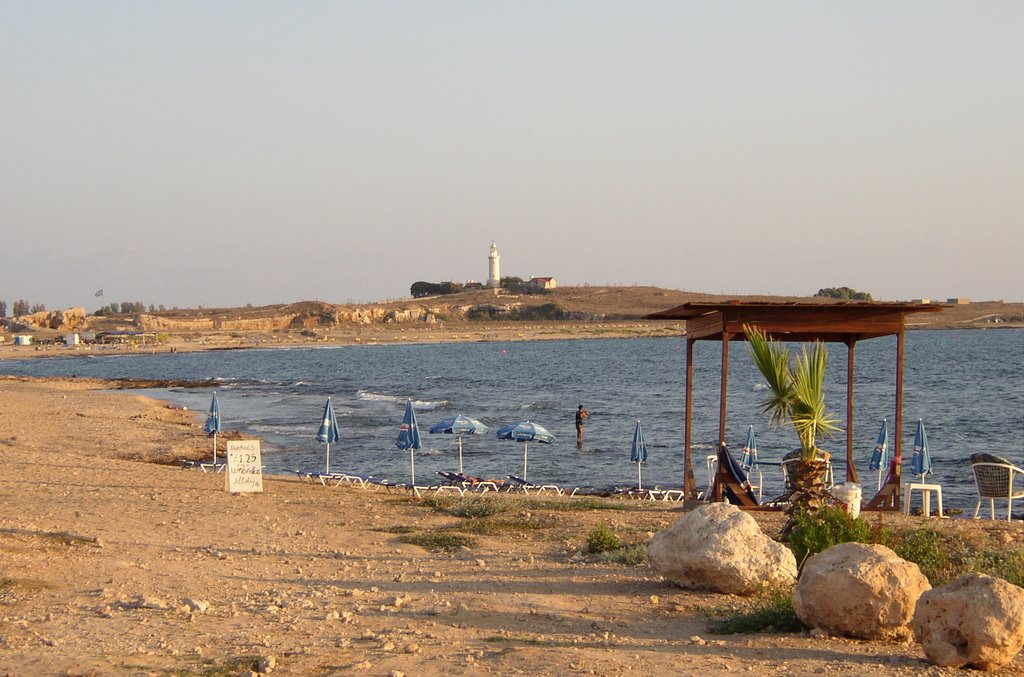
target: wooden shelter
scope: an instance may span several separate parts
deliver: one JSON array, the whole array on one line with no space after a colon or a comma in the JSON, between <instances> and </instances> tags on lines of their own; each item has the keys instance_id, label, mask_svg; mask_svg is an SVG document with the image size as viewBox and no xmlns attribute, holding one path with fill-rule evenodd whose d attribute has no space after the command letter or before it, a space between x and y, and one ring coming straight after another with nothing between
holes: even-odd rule
<instances>
[{"instance_id":1,"label":"wooden shelter","mask_svg":"<svg viewBox=\"0 0 1024 677\"><path fill-rule=\"evenodd\" d=\"M720 303L693 302L649 315L644 319L667 320L686 320L686 385L685 402L684 493L687 498L695 498L697 492L692 463L691 442L693 371L693 348L696 340L722 341L720 409L718 448L725 443L728 375L730 341L745 340L744 325L755 326L776 340L787 342L833 342L846 344L848 351L846 445L846 482L858 482L853 460L853 380L855 346L858 341L893 335L897 336L895 421L894 475L867 504L867 508L899 510L903 384L904 339L907 314L942 311L942 307L928 304L855 302L758 302L734 300Z\"/></svg>"}]
</instances>

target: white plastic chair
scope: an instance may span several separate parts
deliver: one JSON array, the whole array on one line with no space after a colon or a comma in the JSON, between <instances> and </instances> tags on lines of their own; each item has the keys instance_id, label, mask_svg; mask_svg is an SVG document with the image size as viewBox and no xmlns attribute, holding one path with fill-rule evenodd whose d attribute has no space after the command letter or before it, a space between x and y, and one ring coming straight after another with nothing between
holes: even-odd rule
<instances>
[{"instance_id":1,"label":"white plastic chair","mask_svg":"<svg viewBox=\"0 0 1024 677\"><path fill-rule=\"evenodd\" d=\"M1012 520L1012 501L1016 499L1024 499L1024 483L1018 488L1014 488L1015 478L1020 477L1024 478L1024 470L1009 463L975 462L972 466L978 494L978 500L973 518L978 519L983 499L989 498L991 519L996 519L995 506L995 499L1007 500L1007 521Z\"/></svg>"},{"instance_id":2,"label":"white plastic chair","mask_svg":"<svg viewBox=\"0 0 1024 677\"><path fill-rule=\"evenodd\" d=\"M707 487L705 493L705 497L711 496L715 475L717 471L717 455L706 455L707 477Z\"/></svg>"}]
</instances>

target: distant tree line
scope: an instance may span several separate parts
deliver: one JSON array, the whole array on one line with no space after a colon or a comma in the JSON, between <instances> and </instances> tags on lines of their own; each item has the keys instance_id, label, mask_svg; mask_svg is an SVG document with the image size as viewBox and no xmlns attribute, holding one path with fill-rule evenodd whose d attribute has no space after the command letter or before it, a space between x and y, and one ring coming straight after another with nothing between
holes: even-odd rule
<instances>
[{"instance_id":1,"label":"distant tree line","mask_svg":"<svg viewBox=\"0 0 1024 677\"><path fill-rule=\"evenodd\" d=\"M507 309L495 306L478 306L471 309L466 313L466 320L477 321L509 320L514 321L557 321L575 319L584 319L585 314L566 311L553 302L536 306L528 306L511 309Z\"/></svg>"},{"instance_id":2,"label":"distant tree line","mask_svg":"<svg viewBox=\"0 0 1024 677\"><path fill-rule=\"evenodd\" d=\"M420 298L437 295L445 295L457 293L464 289L464 285L459 283L450 281L446 282L434 283L423 281L417 281L411 285L410 292L413 298Z\"/></svg>"},{"instance_id":3,"label":"distant tree line","mask_svg":"<svg viewBox=\"0 0 1024 677\"><path fill-rule=\"evenodd\" d=\"M147 311L147 306L141 302L132 302L110 303L96 311L95 315L102 316L143 313ZM12 318L46 311L46 306L40 303L32 304L25 300L21 299L13 302L10 308ZM0 319L8 316L8 302L0 299ZM166 307L162 304L158 305L150 304L148 308L148 312L152 313L164 311Z\"/></svg>"},{"instance_id":4,"label":"distant tree line","mask_svg":"<svg viewBox=\"0 0 1024 677\"><path fill-rule=\"evenodd\" d=\"M482 283L469 283L464 285L460 283L451 281L436 283L417 281L410 287L410 293L413 298L421 298L430 296L454 294L466 290L483 288ZM544 291L535 289L520 277L508 276L500 279L500 288L513 293L541 293Z\"/></svg>"},{"instance_id":5,"label":"distant tree line","mask_svg":"<svg viewBox=\"0 0 1024 677\"><path fill-rule=\"evenodd\" d=\"M11 307L13 317L16 317L38 312L44 312L46 309L44 304L31 304L25 300L16 300ZM5 300L0 300L0 317L7 317L8 304Z\"/></svg>"},{"instance_id":6,"label":"distant tree line","mask_svg":"<svg viewBox=\"0 0 1024 677\"><path fill-rule=\"evenodd\" d=\"M135 314L147 312L147 307L144 303L136 301L137 302L123 302L119 303L115 302L105 305L96 311L94 315L101 316L107 316L123 314ZM148 307L148 312L153 313L166 310L162 303L158 306L151 304Z\"/></svg>"},{"instance_id":7,"label":"distant tree line","mask_svg":"<svg viewBox=\"0 0 1024 677\"><path fill-rule=\"evenodd\" d=\"M860 292L849 287L845 287L824 288L820 289L814 296L832 298L846 300L869 301L873 300L871 294L867 292Z\"/></svg>"}]
</instances>

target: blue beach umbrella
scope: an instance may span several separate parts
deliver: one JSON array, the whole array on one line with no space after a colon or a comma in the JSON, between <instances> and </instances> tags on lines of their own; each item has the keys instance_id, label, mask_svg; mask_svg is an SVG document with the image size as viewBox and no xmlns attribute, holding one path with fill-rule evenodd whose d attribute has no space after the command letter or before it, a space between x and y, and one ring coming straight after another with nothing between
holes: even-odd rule
<instances>
[{"instance_id":1,"label":"blue beach umbrella","mask_svg":"<svg viewBox=\"0 0 1024 677\"><path fill-rule=\"evenodd\" d=\"M316 438L319 443L326 443L327 447L326 456L326 464L325 473L330 474L330 445L332 442L337 443L340 439L340 430L330 397L329 397L325 406L320 427L317 433Z\"/></svg>"},{"instance_id":2,"label":"blue beach umbrella","mask_svg":"<svg viewBox=\"0 0 1024 677\"><path fill-rule=\"evenodd\" d=\"M217 435L222 429L221 417L217 392L213 393L210 409L204 425L204 431L209 435L213 435L213 464L215 465L217 461Z\"/></svg>"},{"instance_id":3,"label":"blue beach umbrella","mask_svg":"<svg viewBox=\"0 0 1024 677\"><path fill-rule=\"evenodd\" d=\"M632 441L630 459L633 462L637 464L638 474L638 490L642 490L642 476L641 471L642 463L646 461L648 457L648 452L646 443L642 429L640 420L637 419Z\"/></svg>"},{"instance_id":4,"label":"blue beach umbrella","mask_svg":"<svg viewBox=\"0 0 1024 677\"><path fill-rule=\"evenodd\" d=\"M740 463L741 468L747 473L758 468L757 451L754 430L752 424L748 428L747 439L741 456Z\"/></svg>"},{"instance_id":5,"label":"blue beach umbrella","mask_svg":"<svg viewBox=\"0 0 1024 677\"><path fill-rule=\"evenodd\" d=\"M432 434L453 434L457 436L459 455L459 473L463 475L463 458L462 435L467 434L475 434L479 435L486 434L490 430L488 426L477 420L460 415L443 419L434 424L428 431Z\"/></svg>"},{"instance_id":6,"label":"blue beach umbrella","mask_svg":"<svg viewBox=\"0 0 1024 677\"><path fill-rule=\"evenodd\" d=\"M551 444L556 440L555 436L543 427L529 421L525 421L500 427L496 433L497 439L510 440L524 443L524 467L522 479L527 480L528 443L532 441L547 444Z\"/></svg>"},{"instance_id":7,"label":"blue beach umbrella","mask_svg":"<svg viewBox=\"0 0 1024 677\"><path fill-rule=\"evenodd\" d=\"M882 479L882 475L888 465L887 420L883 418L878 437L870 462L869 469L878 471L878 488L881 489Z\"/></svg>"},{"instance_id":8,"label":"blue beach umbrella","mask_svg":"<svg viewBox=\"0 0 1024 677\"><path fill-rule=\"evenodd\" d=\"M916 430L911 465L912 473L920 475L923 483L924 476L932 471L932 466L929 447L923 422L920 418Z\"/></svg>"},{"instance_id":9,"label":"blue beach umbrella","mask_svg":"<svg viewBox=\"0 0 1024 677\"><path fill-rule=\"evenodd\" d=\"M400 449L408 449L410 453L411 485L415 488L414 450L421 448L421 440L419 428L411 399L408 399L407 405L396 443L396 446Z\"/></svg>"}]
</instances>

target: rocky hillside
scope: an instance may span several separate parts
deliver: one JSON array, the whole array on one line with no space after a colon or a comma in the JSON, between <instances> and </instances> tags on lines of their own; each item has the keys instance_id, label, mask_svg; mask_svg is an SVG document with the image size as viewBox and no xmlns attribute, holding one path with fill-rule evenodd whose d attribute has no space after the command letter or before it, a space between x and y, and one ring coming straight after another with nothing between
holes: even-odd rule
<instances>
[{"instance_id":1,"label":"rocky hillside","mask_svg":"<svg viewBox=\"0 0 1024 677\"><path fill-rule=\"evenodd\" d=\"M740 299L751 301L808 301L807 297L723 296L647 287L589 287L565 287L538 294L514 294L491 290L478 290L449 295L373 304L341 305L317 301L309 301L279 305L224 309L186 309L126 316L107 317L85 316L81 308L50 312L17 318L16 327L56 331L131 329L171 333L298 331L389 325L435 325L487 322L636 322L646 315L689 302ZM946 306L944 312L922 314L909 319L912 326L953 328L964 327L1024 326L1024 303L981 302Z\"/></svg>"}]
</instances>

